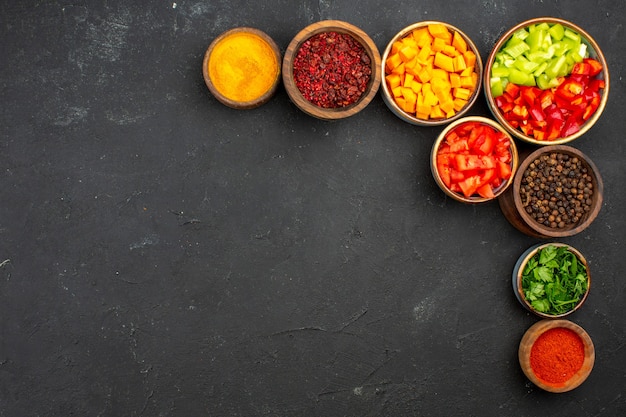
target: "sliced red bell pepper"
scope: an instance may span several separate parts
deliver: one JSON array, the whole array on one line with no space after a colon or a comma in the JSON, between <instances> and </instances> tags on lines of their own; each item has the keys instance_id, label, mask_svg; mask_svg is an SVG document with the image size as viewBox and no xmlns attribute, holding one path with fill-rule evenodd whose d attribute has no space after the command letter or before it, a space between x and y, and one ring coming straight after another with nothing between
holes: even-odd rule
<instances>
[{"instance_id":1,"label":"sliced red bell pepper","mask_svg":"<svg viewBox=\"0 0 626 417\"><path fill-rule=\"evenodd\" d=\"M555 92L556 95L564 99L569 100L573 99L575 96L580 94L584 91L584 87L581 82L572 79L568 79L560 85L557 88Z\"/></svg>"},{"instance_id":2,"label":"sliced red bell pepper","mask_svg":"<svg viewBox=\"0 0 626 417\"><path fill-rule=\"evenodd\" d=\"M529 123L533 128L534 129L544 129L547 125L548 124L547 120L538 121L536 120L531 119L530 121L529 119Z\"/></svg>"},{"instance_id":3,"label":"sliced red bell pepper","mask_svg":"<svg viewBox=\"0 0 626 417\"><path fill-rule=\"evenodd\" d=\"M574 74L589 75L591 72L591 67L589 63L582 61L584 62L579 62L574 64L573 68L571 73Z\"/></svg>"},{"instance_id":4,"label":"sliced red bell pepper","mask_svg":"<svg viewBox=\"0 0 626 417\"><path fill-rule=\"evenodd\" d=\"M533 131L533 127L525 120L521 122L519 128L525 135L530 136Z\"/></svg>"},{"instance_id":5,"label":"sliced red bell pepper","mask_svg":"<svg viewBox=\"0 0 626 417\"><path fill-rule=\"evenodd\" d=\"M595 92L599 92L600 90L605 88L605 80L603 79L596 79L598 78L591 80L589 84L588 89Z\"/></svg>"},{"instance_id":6,"label":"sliced red bell pepper","mask_svg":"<svg viewBox=\"0 0 626 417\"><path fill-rule=\"evenodd\" d=\"M543 121L545 120L545 116L543 112L543 110L540 103L534 103L530 108L529 113L533 120L538 121Z\"/></svg>"},{"instance_id":7,"label":"sliced red bell pepper","mask_svg":"<svg viewBox=\"0 0 626 417\"><path fill-rule=\"evenodd\" d=\"M533 130L533 134L532 136L537 140L541 141L546 140L546 131L543 129L535 129Z\"/></svg>"},{"instance_id":8,"label":"sliced red bell pepper","mask_svg":"<svg viewBox=\"0 0 626 417\"><path fill-rule=\"evenodd\" d=\"M516 84L509 82L506 86L504 90L504 93L509 95L514 98L518 96L520 88L521 87Z\"/></svg>"},{"instance_id":9,"label":"sliced red bell pepper","mask_svg":"<svg viewBox=\"0 0 626 417\"><path fill-rule=\"evenodd\" d=\"M573 81L581 84L583 87L589 84L591 78L589 75L577 74L572 74L568 77L568 81Z\"/></svg>"},{"instance_id":10,"label":"sliced red bell pepper","mask_svg":"<svg viewBox=\"0 0 626 417\"><path fill-rule=\"evenodd\" d=\"M598 75L602 70L603 69L602 64L598 61L594 59L590 58L586 58L582 61L590 66L590 74L588 75L594 76Z\"/></svg>"},{"instance_id":11,"label":"sliced red bell pepper","mask_svg":"<svg viewBox=\"0 0 626 417\"><path fill-rule=\"evenodd\" d=\"M599 106L601 100L599 94L595 94L597 95L593 96L587 107L586 107L582 117L585 121L587 120L595 113Z\"/></svg>"},{"instance_id":12,"label":"sliced red bell pepper","mask_svg":"<svg viewBox=\"0 0 626 417\"><path fill-rule=\"evenodd\" d=\"M561 135L563 137L567 137L572 135L576 133L580 130L580 125L579 118L573 115L568 117L562 130Z\"/></svg>"},{"instance_id":13,"label":"sliced red bell pepper","mask_svg":"<svg viewBox=\"0 0 626 417\"><path fill-rule=\"evenodd\" d=\"M546 90L542 90L535 86L520 86L509 82L506 86L503 94L496 99L496 105L511 126L538 140L551 140L573 134L579 131L584 122L592 117L599 107L602 100L601 91L607 87L604 79L595 77L603 71L601 63L597 59L586 58L581 62L574 64L570 74L564 77L560 76L556 79L556 86Z\"/></svg>"},{"instance_id":14,"label":"sliced red bell pepper","mask_svg":"<svg viewBox=\"0 0 626 417\"><path fill-rule=\"evenodd\" d=\"M553 103L553 98L554 96L552 91L550 90L544 90L540 96L539 97L539 101L541 109L544 109Z\"/></svg>"},{"instance_id":15,"label":"sliced red bell pepper","mask_svg":"<svg viewBox=\"0 0 626 417\"><path fill-rule=\"evenodd\" d=\"M524 104L529 107L533 106L538 97L541 93L542 90L536 87L527 87L520 89L520 96Z\"/></svg>"},{"instance_id":16,"label":"sliced red bell pepper","mask_svg":"<svg viewBox=\"0 0 626 417\"><path fill-rule=\"evenodd\" d=\"M527 120L529 115L528 109L524 106L519 104L516 104L513 108L511 112L511 117L521 121Z\"/></svg>"},{"instance_id":17,"label":"sliced red bell pepper","mask_svg":"<svg viewBox=\"0 0 626 417\"><path fill-rule=\"evenodd\" d=\"M554 140L558 138L559 138L561 131L562 126L564 125L564 121L554 120L552 120L552 122L548 124L548 128L547 128L545 136L545 140Z\"/></svg>"}]
</instances>

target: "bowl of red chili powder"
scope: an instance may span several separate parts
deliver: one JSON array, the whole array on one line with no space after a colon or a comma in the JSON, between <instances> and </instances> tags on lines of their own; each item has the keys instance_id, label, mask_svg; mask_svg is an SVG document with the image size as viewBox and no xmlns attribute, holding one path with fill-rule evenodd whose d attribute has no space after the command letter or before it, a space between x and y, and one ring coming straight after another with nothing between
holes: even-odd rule
<instances>
[{"instance_id":1,"label":"bowl of red chili powder","mask_svg":"<svg viewBox=\"0 0 626 417\"><path fill-rule=\"evenodd\" d=\"M581 385L591 373L595 360L595 351L593 343L587 332L580 326L568 320L560 319L555 320L544 319L531 326L522 337L518 350L519 362L523 372L530 381L538 387L549 392L558 393L566 392L574 389Z\"/></svg>"},{"instance_id":2,"label":"bowl of red chili powder","mask_svg":"<svg viewBox=\"0 0 626 417\"><path fill-rule=\"evenodd\" d=\"M303 29L292 39L285 52L282 65L283 84L292 102L301 110L311 116L325 120L342 119L358 113L368 105L376 94L380 85L380 53L371 38L359 28L349 23L337 20L326 20L311 24Z\"/></svg>"}]
</instances>

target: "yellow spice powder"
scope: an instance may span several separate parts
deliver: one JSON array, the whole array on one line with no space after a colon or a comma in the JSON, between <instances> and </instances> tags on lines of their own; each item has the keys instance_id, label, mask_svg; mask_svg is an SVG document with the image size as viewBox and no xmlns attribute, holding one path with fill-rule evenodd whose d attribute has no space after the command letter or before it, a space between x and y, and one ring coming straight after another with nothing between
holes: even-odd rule
<instances>
[{"instance_id":1,"label":"yellow spice powder","mask_svg":"<svg viewBox=\"0 0 626 417\"><path fill-rule=\"evenodd\" d=\"M208 67L209 75L214 86L220 93L229 99L241 102L246 102L254 100L260 97L270 89L277 77L279 66L275 55L269 44L262 38L256 34L243 32L230 34L216 44L209 58Z\"/></svg>"}]
</instances>

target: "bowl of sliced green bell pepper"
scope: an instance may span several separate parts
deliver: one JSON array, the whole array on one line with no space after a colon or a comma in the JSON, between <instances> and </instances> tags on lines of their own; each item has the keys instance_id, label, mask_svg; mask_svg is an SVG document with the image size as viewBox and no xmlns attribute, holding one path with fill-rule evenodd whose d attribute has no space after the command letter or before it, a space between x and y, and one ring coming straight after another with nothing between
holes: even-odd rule
<instances>
[{"instance_id":1,"label":"bowl of sliced green bell pepper","mask_svg":"<svg viewBox=\"0 0 626 417\"><path fill-rule=\"evenodd\" d=\"M499 123L512 135L526 142L537 145L562 144L572 141L586 133L598 120L607 103L609 90L609 74L606 60L597 42L586 32L574 23L559 18L541 17L519 23L504 33L496 43L487 60L483 76L484 93L490 110Z\"/></svg>"}]
</instances>

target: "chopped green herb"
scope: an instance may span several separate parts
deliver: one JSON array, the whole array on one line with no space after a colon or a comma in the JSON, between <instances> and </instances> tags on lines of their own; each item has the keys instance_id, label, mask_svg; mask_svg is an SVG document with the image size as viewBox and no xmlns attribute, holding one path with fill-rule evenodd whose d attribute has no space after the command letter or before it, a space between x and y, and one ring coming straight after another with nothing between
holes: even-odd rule
<instances>
[{"instance_id":1,"label":"chopped green herb","mask_svg":"<svg viewBox=\"0 0 626 417\"><path fill-rule=\"evenodd\" d=\"M566 246L558 246L548 245L537 252L527 263L522 273L522 287L525 298L536 311L551 315L557 315L565 313L574 308L583 297L587 289L588 281L586 267Z\"/></svg>"}]
</instances>

